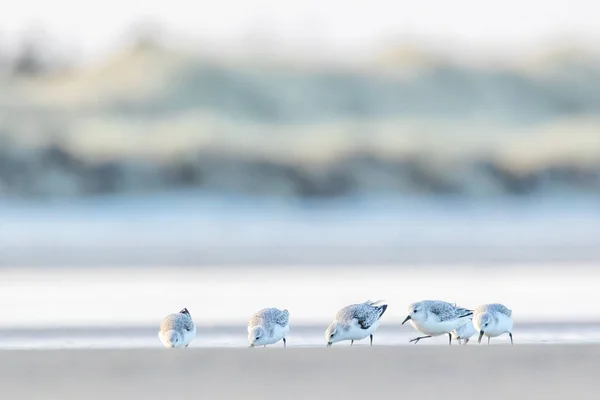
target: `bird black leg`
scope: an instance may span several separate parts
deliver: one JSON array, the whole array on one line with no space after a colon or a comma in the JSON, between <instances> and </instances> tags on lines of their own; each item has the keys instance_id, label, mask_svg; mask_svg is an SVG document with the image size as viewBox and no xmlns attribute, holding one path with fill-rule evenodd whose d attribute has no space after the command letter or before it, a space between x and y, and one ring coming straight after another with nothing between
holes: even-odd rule
<instances>
[{"instance_id":1,"label":"bird black leg","mask_svg":"<svg viewBox=\"0 0 600 400\"><path fill-rule=\"evenodd\" d=\"M370 346L372 346L373 342L373 336L371 333L370 338Z\"/></svg>"},{"instance_id":2,"label":"bird black leg","mask_svg":"<svg viewBox=\"0 0 600 400\"><path fill-rule=\"evenodd\" d=\"M354 340L351 340L351 346L353 346L353 344Z\"/></svg>"},{"instance_id":3,"label":"bird black leg","mask_svg":"<svg viewBox=\"0 0 600 400\"><path fill-rule=\"evenodd\" d=\"M449 344L450 346L452 341L452 337L451 333L448 333L449 337Z\"/></svg>"},{"instance_id":4,"label":"bird black leg","mask_svg":"<svg viewBox=\"0 0 600 400\"><path fill-rule=\"evenodd\" d=\"M511 345L514 345L513 340L513 336L511 332L509 332L509 336L511 341Z\"/></svg>"},{"instance_id":5,"label":"bird black leg","mask_svg":"<svg viewBox=\"0 0 600 400\"><path fill-rule=\"evenodd\" d=\"M410 340L409 343L415 342L413 343L416 344L422 339L427 338L431 338L431 336L421 336L423 337L418 337Z\"/></svg>"},{"instance_id":6,"label":"bird black leg","mask_svg":"<svg viewBox=\"0 0 600 400\"><path fill-rule=\"evenodd\" d=\"M490 342L491 337L488 337L488 344L489 346Z\"/></svg>"},{"instance_id":7,"label":"bird black leg","mask_svg":"<svg viewBox=\"0 0 600 400\"><path fill-rule=\"evenodd\" d=\"M283 338L284 349L285 348L287 347L286 342L286 338Z\"/></svg>"}]
</instances>

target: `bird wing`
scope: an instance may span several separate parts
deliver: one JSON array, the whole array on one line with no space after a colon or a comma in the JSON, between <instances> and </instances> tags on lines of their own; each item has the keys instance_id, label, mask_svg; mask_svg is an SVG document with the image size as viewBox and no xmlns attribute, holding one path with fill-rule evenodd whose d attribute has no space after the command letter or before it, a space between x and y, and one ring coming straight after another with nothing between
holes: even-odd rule
<instances>
[{"instance_id":1,"label":"bird wing","mask_svg":"<svg viewBox=\"0 0 600 400\"><path fill-rule=\"evenodd\" d=\"M497 312L501 313L509 317L513 316L512 315L512 311L505 306L501 304L491 304L489 308L491 310L489 311Z\"/></svg>"},{"instance_id":2,"label":"bird wing","mask_svg":"<svg viewBox=\"0 0 600 400\"><path fill-rule=\"evenodd\" d=\"M289 312L286 310L281 311L276 309L277 313L276 318L275 317L275 322L279 325L283 327L287 326L289 322Z\"/></svg>"},{"instance_id":3,"label":"bird wing","mask_svg":"<svg viewBox=\"0 0 600 400\"><path fill-rule=\"evenodd\" d=\"M194 327L194 325L193 321L191 317L188 317L183 319L183 323L182 324L185 330L188 331L192 331Z\"/></svg>"},{"instance_id":4,"label":"bird wing","mask_svg":"<svg viewBox=\"0 0 600 400\"><path fill-rule=\"evenodd\" d=\"M375 307L368 303L363 303L355 306L352 311L352 317L357 320L357 322L362 329L367 329L371 327L380 317L383 313L381 307Z\"/></svg>"},{"instance_id":5,"label":"bird wing","mask_svg":"<svg viewBox=\"0 0 600 400\"><path fill-rule=\"evenodd\" d=\"M430 309L431 313L437 316L440 321L446 321L453 320L469 316L473 314L473 311L465 308L457 307L449 303L441 301L437 301L432 303Z\"/></svg>"},{"instance_id":6,"label":"bird wing","mask_svg":"<svg viewBox=\"0 0 600 400\"><path fill-rule=\"evenodd\" d=\"M286 326L289 321L289 312L286 310L281 311L281 310L274 308L266 308L268 309L263 309L253 314L249 322L249 327L257 326L265 324L270 324L274 323L282 326Z\"/></svg>"}]
</instances>

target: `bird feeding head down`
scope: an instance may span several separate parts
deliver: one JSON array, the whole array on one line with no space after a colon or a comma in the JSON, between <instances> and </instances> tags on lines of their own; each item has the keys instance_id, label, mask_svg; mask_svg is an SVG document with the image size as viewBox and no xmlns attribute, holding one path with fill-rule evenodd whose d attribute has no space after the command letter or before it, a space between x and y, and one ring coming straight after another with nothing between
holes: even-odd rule
<instances>
[{"instance_id":1,"label":"bird feeding head down","mask_svg":"<svg viewBox=\"0 0 600 400\"><path fill-rule=\"evenodd\" d=\"M327 343L327 347L329 347L334 343L340 341L341 339L339 334L340 330L337 323L334 322L327 328L325 332L325 336Z\"/></svg>"},{"instance_id":2,"label":"bird feeding head down","mask_svg":"<svg viewBox=\"0 0 600 400\"><path fill-rule=\"evenodd\" d=\"M180 333L174 330L170 330L165 334L164 343L166 347L175 348L179 347L182 342L183 342L183 338Z\"/></svg>"},{"instance_id":3,"label":"bird feeding head down","mask_svg":"<svg viewBox=\"0 0 600 400\"><path fill-rule=\"evenodd\" d=\"M265 344L263 342L266 337L265 331L263 327L259 326L254 326L249 332L248 338L250 345L250 347L253 347L257 345L261 345Z\"/></svg>"},{"instance_id":4,"label":"bird feeding head down","mask_svg":"<svg viewBox=\"0 0 600 400\"><path fill-rule=\"evenodd\" d=\"M421 301L416 303L413 303L408 306L408 314L407 316L402 323L403 324L410 320L413 320L417 322L420 321L424 320L427 318L426 311L423 306Z\"/></svg>"},{"instance_id":5,"label":"bird feeding head down","mask_svg":"<svg viewBox=\"0 0 600 400\"><path fill-rule=\"evenodd\" d=\"M479 331L478 343L481 343L481 340L486 331L493 327L493 316L488 313L482 313L476 315L473 320L473 324L477 331Z\"/></svg>"}]
</instances>

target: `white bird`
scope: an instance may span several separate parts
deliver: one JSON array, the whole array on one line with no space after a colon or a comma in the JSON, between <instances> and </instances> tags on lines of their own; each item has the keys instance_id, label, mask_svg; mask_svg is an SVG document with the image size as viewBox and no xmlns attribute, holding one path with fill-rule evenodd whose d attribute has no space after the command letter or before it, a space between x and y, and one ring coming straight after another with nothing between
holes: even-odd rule
<instances>
[{"instance_id":1,"label":"white bird","mask_svg":"<svg viewBox=\"0 0 600 400\"><path fill-rule=\"evenodd\" d=\"M474 310L473 323L474 327L479 333L478 343L481 343L481 340L484 335L488 337L488 346L491 337L497 337L507 332L513 345L513 337L512 332L513 326L512 311L503 305L496 303L479 306Z\"/></svg>"},{"instance_id":2,"label":"white bird","mask_svg":"<svg viewBox=\"0 0 600 400\"><path fill-rule=\"evenodd\" d=\"M367 301L363 303L350 305L343 308L336 313L333 323L326 329L325 336L328 348L334 343L345 340L351 340L351 347L355 340L361 340L370 337L370 344L372 347L373 339L373 333L377 330L381 316L383 315L387 308L387 304L380 304L381 301L371 302L373 301Z\"/></svg>"},{"instance_id":3,"label":"white bird","mask_svg":"<svg viewBox=\"0 0 600 400\"><path fill-rule=\"evenodd\" d=\"M463 344L467 344L470 339L476 332L472 322L469 322L450 332L452 336L458 341L459 345L461 344L461 340L463 340Z\"/></svg>"},{"instance_id":4,"label":"white bird","mask_svg":"<svg viewBox=\"0 0 600 400\"><path fill-rule=\"evenodd\" d=\"M196 334L196 328L193 320L187 308L183 308L179 313L170 314L164 318L160 325L159 338L163 345L168 348L176 348L187 347Z\"/></svg>"},{"instance_id":5,"label":"white bird","mask_svg":"<svg viewBox=\"0 0 600 400\"><path fill-rule=\"evenodd\" d=\"M284 347L287 347L286 338L289 331L289 313L287 309L281 310L274 308L265 308L254 313L251 317L248 326L248 339L251 347L262 344L265 348L267 344L273 344L283 339Z\"/></svg>"},{"instance_id":6,"label":"white bird","mask_svg":"<svg viewBox=\"0 0 600 400\"><path fill-rule=\"evenodd\" d=\"M474 311L460 307L447 302L436 300L425 300L410 304L408 308L408 315L402 323L403 324L410 320L412 326L417 330L426 335L412 339L408 342L418 343L421 339L448 334L449 338L449 344L451 344L452 336L450 332L470 322Z\"/></svg>"}]
</instances>

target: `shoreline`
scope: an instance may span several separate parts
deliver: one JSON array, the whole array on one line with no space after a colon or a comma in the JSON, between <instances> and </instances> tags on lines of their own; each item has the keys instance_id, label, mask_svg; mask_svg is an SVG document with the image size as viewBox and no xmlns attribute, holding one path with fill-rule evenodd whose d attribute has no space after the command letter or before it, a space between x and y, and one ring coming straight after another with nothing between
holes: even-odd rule
<instances>
[{"instance_id":1,"label":"shoreline","mask_svg":"<svg viewBox=\"0 0 600 400\"><path fill-rule=\"evenodd\" d=\"M153 326L69 327L41 328L0 328L0 350L97 349L158 349L163 348L157 337L158 324ZM583 323L516 323L513 332L516 345L567 345L600 344L600 321ZM205 349L242 349L248 347L246 325L207 326L197 325L197 334L188 348ZM324 334L327 323L308 325L296 324L291 329L287 337L289 348L315 349L325 347ZM420 334L411 327L391 323L380 327L374 335L374 347L412 347L410 340ZM448 337L444 335L419 342L418 347L447 347ZM492 345L505 345L510 342L507 335L492 339ZM353 347L369 347L368 339L355 342ZM350 347L349 340L332 345L343 348ZM478 346L477 335L474 335L467 346ZM281 341L267 348L283 348ZM452 346L458 346L457 342L453 340ZM487 346L484 340L482 346Z\"/></svg>"}]
</instances>

